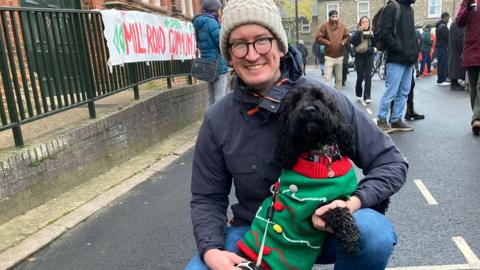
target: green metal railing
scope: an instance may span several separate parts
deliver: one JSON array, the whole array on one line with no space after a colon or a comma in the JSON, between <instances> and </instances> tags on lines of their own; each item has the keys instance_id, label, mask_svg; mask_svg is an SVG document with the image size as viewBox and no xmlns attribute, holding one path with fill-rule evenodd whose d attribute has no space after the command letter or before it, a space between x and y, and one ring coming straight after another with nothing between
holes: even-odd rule
<instances>
[{"instance_id":1,"label":"green metal railing","mask_svg":"<svg viewBox=\"0 0 480 270\"><path fill-rule=\"evenodd\" d=\"M188 82L193 83L190 74L191 60L182 61L180 60L143 62L114 66L111 72L107 68L108 51L103 34L103 25L100 11L64 10L0 7L0 69L1 75L0 96L0 133L11 128L16 146L24 145L21 129L21 125L76 107L87 104L91 118L96 118L95 101L99 99L133 87L134 98L139 99L138 85L154 79L165 78L170 89L172 85L171 77L179 76L188 76Z\"/></svg>"}]
</instances>

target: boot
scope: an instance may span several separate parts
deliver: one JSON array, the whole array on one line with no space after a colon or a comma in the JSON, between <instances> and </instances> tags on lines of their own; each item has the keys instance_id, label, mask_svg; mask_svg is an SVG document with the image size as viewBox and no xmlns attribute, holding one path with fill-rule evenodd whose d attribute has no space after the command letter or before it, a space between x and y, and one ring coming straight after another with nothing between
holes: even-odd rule
<instances>
[{"instance_id":1,"label":"boot","mask_svg":"<svg viewBox=\"0 0 480 270\"><path fill-rule=\"evenodd\" d=\"M414 104L413 102L409 103L407 101L407 110L405 115L405 119L408 120L421 120L425 118L424 114L418 113L414 110Z\"/></svg>"}]
</instances>

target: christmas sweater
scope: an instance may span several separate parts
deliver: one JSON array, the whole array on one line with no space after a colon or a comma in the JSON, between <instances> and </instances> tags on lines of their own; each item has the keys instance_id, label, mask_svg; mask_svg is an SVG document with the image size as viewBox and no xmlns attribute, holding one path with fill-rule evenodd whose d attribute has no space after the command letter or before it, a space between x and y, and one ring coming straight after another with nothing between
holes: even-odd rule
<instances>
[{"instance_id":1,"label":"christmas sweater","mask_svg":"<svg viewBox=\"0 0 480 270\"><path fill-rule=\"evenodd\" d=\"M348 198L357 188L357 179L351 161L345 156L340 160L333 162L330 167L323 156L320 162L313 162L300 158L292 169L283 171L276 184L279 191L273 206L274 212L268 226L262 260L262 267L268 270L281 270L286 269L309 270L313 267L315 260L322 252L322 246L327 236L326 232L314 228L311 219L313 212L322 205L339 198ZM252 261L256 262L267 222L267 214L269 206L272 205L272 197L265 200L259 208L253 221L250 230L246 233L245 238L237 243L238 248Z\"/></svg>"}]
</instances>

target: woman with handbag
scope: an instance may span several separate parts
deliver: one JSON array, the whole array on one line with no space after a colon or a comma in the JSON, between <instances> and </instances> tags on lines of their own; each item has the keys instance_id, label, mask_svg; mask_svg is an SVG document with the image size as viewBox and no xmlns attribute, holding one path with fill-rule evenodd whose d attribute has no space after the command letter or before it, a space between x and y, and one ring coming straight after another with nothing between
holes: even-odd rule
<instances>
[{"instance_id":1,"label":"woman with handbag","mask_svg":"<svg viewBox=\"0 0 480 270\"><path fill-rule=\"evenodd\" d=\"M355 65L357 73L357 79L355 88L357 100L362 102L362 93L363 95L363 99L367 104L371 103L371 73L373 68L374 58L374 54L373 33L370 26L370 20L366 15L360 18L358 26L358 30L354 33L352 37L351 42L354 46L355 54ZM362 89L362 81L365 80L365 84L364 91Z\"/></svg>"},{"instance_id":2,"label":"woman with handbag","mask_svg":"<svg viewBox=\"0 0 480 270\"><path fill-rule=\"evenodd\" d=\"M227 73L228 69L227 64L221 55L219 46L220 28L220 14L222 6L219 0L201 0L202 13L197 15L192 21L196 34L197 47L200 52L201 59L210 59L217 62L217 76L211 80L207 81L209 90L208 107L209 107L226 95L227 79Z\"/></svg>"}]
</instances>

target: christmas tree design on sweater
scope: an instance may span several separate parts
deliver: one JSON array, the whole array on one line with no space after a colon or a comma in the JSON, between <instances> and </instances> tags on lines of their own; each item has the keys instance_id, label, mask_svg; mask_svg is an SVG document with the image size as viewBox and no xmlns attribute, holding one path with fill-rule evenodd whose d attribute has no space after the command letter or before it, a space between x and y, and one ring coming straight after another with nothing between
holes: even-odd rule
<instances>
[{"instance_id":1,"label":"christmas tree design on sweater","mask_svg":"<svg viewBox=\"0 0 480 270\"><path fill-rule=\"evenodd\" d=\"M284 170L275 184L279 191L273 206L274 214L268 225L261 266L268 270L281 270L285 269L310 270L313 266L317 257L322 253L322 246L327 236L326 232L314 228L310 218L316 209L325 204L339 198L347 199L355 190L357 186L357 179L351 161L345 156L329 165L330 162L323 156L318 163L299 158L295 166L290 170ZM250 230L246 233L245 238L237 243L238 248L254 263L257 259L259 250L267 223L267 211L272 202L272 197L266 199L259 208L253 221Z\"/></svg>"}]
</instances>

